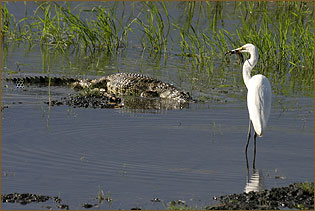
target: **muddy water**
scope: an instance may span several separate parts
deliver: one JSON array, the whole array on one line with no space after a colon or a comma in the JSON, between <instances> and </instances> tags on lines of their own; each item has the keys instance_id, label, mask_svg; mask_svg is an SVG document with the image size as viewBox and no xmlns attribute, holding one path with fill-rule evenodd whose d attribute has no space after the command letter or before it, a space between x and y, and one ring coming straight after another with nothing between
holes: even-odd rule
<instances>
[{"instance_id":1,"label":"muddy water","mask_svg":"<svg viewBox=\"0 0 315 211\"><path fill-rule=\"evenodd\" d=\"M58 196L73 209L82 209L82 204L86 203L95 204L99 189L112 198L111 204L102 200L99 209L130 209L136 207L144 209L165 209L168 202L174 200L184 200L189 206L201 208L214 202L211 197L223 194L238 193L251 189L259 189L287 185L294 182L314 181L314 101L311 97L274 95L271 114L266 134L257 142L256 172L251 169L247 175L244 151L248 126L248 117L246 105L246 91L238 65L222 65L222 61L217 61L214 72L210 74L193 70L184 60L172 53L166 58L154 58L142 55L140 49L135 46L117 57L77 57L71 54L61 55L49 52L49 61L43 61L43 49L35 45L30 49L26 46L13 44L2 49L6 56L2 63L2 77L17 69L16 62L20 64L21 73L49 73L74 76L81 75L101 76L117 72L133 72L142 73L174 84L191 92L193 97L204 101L190 104L189 108L177 110L92 109L61 106L50 107L44 103L50 99L59 99L74 91L66 87L39 87L33 86L18 90L13 84L2 82L2 106L7 106L1 113L1 194L16 192ZM40 204L32 203L25 206L5 203L1 204L1 209L46 209L41 206L51 206L56 209L54 201ZM253 157L252 142L249 151L250 168ZM163 202L150 202L155 198L159 198Z\"/></svg>"}]
</instances>

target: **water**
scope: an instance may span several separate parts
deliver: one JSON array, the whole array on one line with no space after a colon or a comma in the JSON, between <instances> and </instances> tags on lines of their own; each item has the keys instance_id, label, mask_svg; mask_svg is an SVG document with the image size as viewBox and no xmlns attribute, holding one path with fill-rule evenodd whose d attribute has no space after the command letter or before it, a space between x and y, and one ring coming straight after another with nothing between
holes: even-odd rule
<instances>
[{"instance_id":1,"label":"water","mask_svg":"<svg viewBox=\"0 0 315 211\"><path fill-rule=\"evenodd\" d=\"M135 207L146 209L165 209L166 204L172 200L184 200L189 206L201 208L206 205L213 204L212 197L226 194L243 192L250 181L250 188L268 188L282 186L297 182L314 181L314 103L312 98L300 95L290 96L274 95L270 119L267 130L263 138L258 138L257 144L256 171L247 175L245 156L244 152L248 126L248 115L246 105L246 91L238 66L228 66L222 71L219 60L216 68L218 72L211 74L193 72L179 57L169 56L166 61L143 56L137 49L129 49L127 53L116 57L90 58L79 58L69 54L72 66L62 60L68 60L62 55L50 54L50 63L43 65L43 55L38 45L26 52L24 45L12 46L6 49L8 53L2 68L2 76L17 70L15 62L20 62L22 73L50 72L69 75L107 75L118 71L143 73L174 84L192 93L194 98L206 98L205 102L191 103L189 108L181 110L149 110L73 108L65 106L47 107L49 88L33 86L18 90L12 83L2 82L2 106L9 106L1 112L1 186L2 194L16 192L58 196L73 209L81 209L84 203L98 203L96 198L100 189L113 200L109 203L104 200L100 205L99 209L129 209ZM2 203L2 209L41 209L49 204L55 210L55 204L49 201L41 204L33 203L25 205ZM51 99L59 99L72 91L66 87L50 87ZM249 147L249 163L251 168L253 156L253 147L252 142ZM160 198L162 203L150 201L155 198ZM218 86L223 83L233 85L230 87Z\"/></svg>"},{"instance_id":2,"label":"water","mask_svg":"<svg viewBox=\"0 0 315 211\"><path fill-rule=\"evenodd\" d=\"M214 195L243 192L246 184L246 166L244 152L248 120L245 101L223 104L191 104L190 109L144 113L133 112L129 110L71 108L64 106L48 108L44 103L30 103L37 100L33 95L24 98L24 104L10 105L2 113L2 193L19 192L29 192L50 195L59 195L73 209L80 209L81 204L95 201L99 186L105 193L110 192L113 200L111 204L103 203L100 209L128 209L138 206L149 209L164 209L162 203L153 203L149 200L157 197L166 202L179 199L184 200L191 205L206 205ZM263 138L258 139L256 167L262 171L265 188L284 185L296 182L313 181L313 117L311 100L300 98L291 102L300 102L299 107L293 107L284 112L282 108L273 107L267 134ZM13 204L2 204L3 209L38 209L41 205L33 204L25 206ZM250 145L250 160L252 160L252 146Z\"/></svg>"}]
</instances>

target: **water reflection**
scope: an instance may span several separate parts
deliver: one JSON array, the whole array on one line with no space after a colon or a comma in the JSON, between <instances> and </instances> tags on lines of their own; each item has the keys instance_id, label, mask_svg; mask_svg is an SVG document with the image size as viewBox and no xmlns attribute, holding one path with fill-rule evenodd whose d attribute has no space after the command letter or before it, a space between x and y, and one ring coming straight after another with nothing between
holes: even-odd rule
<instances>
[{"instance_id":1,"label":"water reflection","mask_svg":"<svg viewBox=\"0 0 315 211\"><path fill-rule=\"evenodd\" d=\"M262 170L257 169L253 169L253 172L250 178L249 177L249 171L247 171L246 184L245 189L244 187L244 192L247 193L251 192L252 191L257 192L261 191L265 189L263 175Z\"/></svg>"},{"instance_id":2,"label":"water reflection","mask_svg":"<svg viewBox=\"0 0 315 211\"><path fill-rule=\"evenodd\" d=\"M131 109L136 109L144 111L149 110L173 110L180 109L189 108L189 103L184 103L173 100L166 99L160 98L152 98L132 97L124 97L122 102L124 106L124 108Z\"/></svg>"}]
</instances>

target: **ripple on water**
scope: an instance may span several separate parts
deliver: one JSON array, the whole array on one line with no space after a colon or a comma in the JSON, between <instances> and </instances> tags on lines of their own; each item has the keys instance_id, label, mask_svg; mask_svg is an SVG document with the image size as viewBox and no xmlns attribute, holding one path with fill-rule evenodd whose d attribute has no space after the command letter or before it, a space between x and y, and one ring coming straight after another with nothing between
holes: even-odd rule
<instances>
[{"instance_id":1,"label":"ripple on water","mask_svg":"<svg viewBox=\"0 0 315 211\"><path fill-rule=\"evenodd\" d=\"M121 203L125 205L125 200L130 200L130 194L135 193L133 198L142 199L150 196L173 200L182 197L201 196L206 200L210 193L216 195L223 193L239 192L243 191L246 184L246 173L243 153L248 122L246 106L244 102L240 104L218 105L196 104L185 110L169 111L158 113L131 113L125 110L101 109L72 109L66 106L52 107L49 113L47 106L36 105L8 107L2 114L2 149L2 172L14 172L16 176L3 177L2 183L4 190L11 192L20 190L28 192L58 193L62 192L74 201L85 198L97 193L98 186L113 193ZM307 153L288 153L297 161L290 164L291 168L286 168L288 160L282 157L292 149L305 152L308 143L306 140L313 136L309 133L313 125L309 123L312 117L307 117L303 132L299 131L297 121L305 112L301 110L299 116L292 112L285 112L278 116L282 109L276 108L271 118L269 130L265 137L258 142L258 151L257 166L270 172L279 167L283 175L291 181L302 177L291 170L292 166L300 172L306 172L307 165L298 165L301 160L308 159ZM298 136L304 140L303 148L297 146L295 140ZM287 137L282 131L286 128L293 128L288 132L291 136ZM267 177L266 187L274 182L271 177ZM303 178L309 178L306 173Z\"/></svg>"},{"instance_id":2,"label":"ripple on water","mask_svg":"<svg viewBox=\"0 0 315 211\"><path fill-rule=\"evenodd\" d=\"M25 108L21 111L11 109L15 113L15 129L22 128L28 121L33 120L27 131L23 130L18 133L14 133L14 128L9 129L10 123L13 119L9 112L4 122L4 129L8 132L3 138L3 147L2 152L4 169L28 175L29 179L33 176L44 175L49 179L75 180L79 182L86 182L90 180L100 180L104 178L110 179L114 177L128 177L129 181L144 182L151 184L165 184L169 182L178 183L190 182L195 183L205 182L211 177L225 179L224 175L218 176L222 172L201 167L186 167L176 162L176 150L180 142L170 142L170 140L160 140L166 137L159 137L160 132L174 130L167 127L173 124L178 124L176 118L172 117L165 121L166 114L159 115L153 114L132 114L122 113L112 110L100 110L72 109L72 115L66 115L65 106L51 109L49 116L49 128L47 128L46 121L47 115L43 118L39 118L42 110L31 108ZM22 116L16 114L23 112L23 121L19 121ZM186 117L182 121L190 121ZM175 152L175 156L167 155ZM182 141L180 136L176 140ZM162 156L171 156L166 159ZM37 122L33 119L37 116ZM198 162L196 159L190 162ZM37 132L29 132L32 130Z\"/></svg>"}]
</instances>

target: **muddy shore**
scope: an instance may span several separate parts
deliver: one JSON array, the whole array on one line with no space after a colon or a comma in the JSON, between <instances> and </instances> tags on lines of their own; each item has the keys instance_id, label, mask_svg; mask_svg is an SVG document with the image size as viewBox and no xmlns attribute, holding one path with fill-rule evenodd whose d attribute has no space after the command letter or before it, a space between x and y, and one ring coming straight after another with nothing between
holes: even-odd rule
<instances>
[{"instance_id":1,"label":"muddy shore","mask_svg":"<svg viewBox=\"0 0 315 211\"><path fill-rule=\"evenodd\" d=\"M265 210L288 209L293 209L314 210L314 183L295 183L285 187L274 188L258 192L253 192L237 194L232 194L215 197L213 198L218 201L218 205L210 205L199 209L216 210ZM22 205L26 205L30 203L42 203L50 200L54 201L57 209L71 209L70 205L62 204L62 198L51 196L46 196L28 193L11 193L9 194L2 194L1 199L2 203L18 203ZM188 210L192 208L182 200L167 202L165 209L184 209ZM97 204L92 204L82 203L82 208L88 209L99 205ZM48 206L41 206L41 208L54 209L54 207ZM141 207L137 207L137 209L146 209ZM130 208L131 210L136 208Z\"/></svg>"},{"instance_id":2,"label":"muddy shore","mask_svg":"<svg viewBox=\"0 0 315 211\"><path fill-rule=\"evenodd\" d=\"M237 194L232 194L216 197L220 204L215 206L207 206L206 209L211 210L249 210L253 209L260 210L265 210L288 209L301 209L314 210L314 183L295 183L285 187L275 188L258 192L253 192Z\"/></svg>"}]
</instances>

